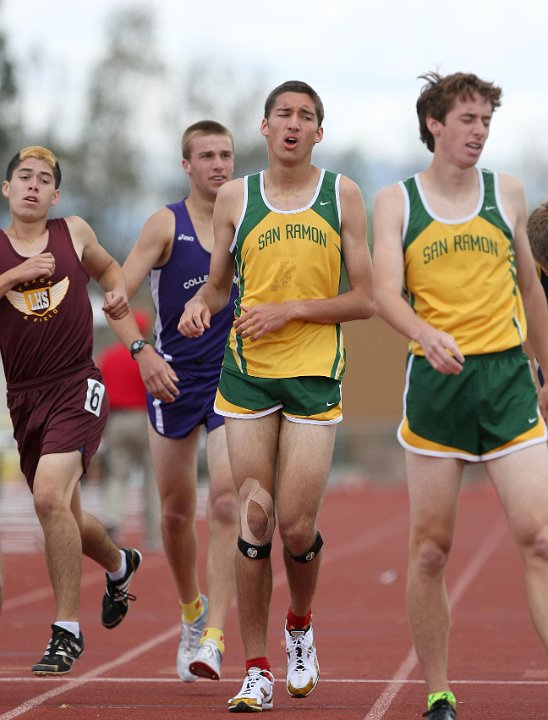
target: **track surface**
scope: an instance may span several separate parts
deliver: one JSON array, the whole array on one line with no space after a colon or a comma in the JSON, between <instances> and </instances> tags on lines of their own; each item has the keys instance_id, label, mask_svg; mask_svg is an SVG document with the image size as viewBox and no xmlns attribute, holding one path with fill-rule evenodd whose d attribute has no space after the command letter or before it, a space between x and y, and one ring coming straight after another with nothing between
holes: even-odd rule
<instances>
[{"instance_id":1,"label":"track surface","mask_svg":"<svg viewBox=\"0 0 548 720\"><path fill-rule=\"evenodd\" d=\"M138 597L122 625L111 631L102 628L99 617L105 578L100 568L85 559L82 580L81 622L87 648L70 675L57 679L33 678L29 668L40 657L48 641L53 608L39 531L24 487L12 485L4 489L1 514L6 592L0 627L0 718L100 720L183 720L228 717L225 701L241 687L244 661L235 608L231 612L226 632L226 649L221 682L202 680L187 685L176 677L175 658L179 635L178 608L174 586L162 551L143 550L145 560L131 588ZM285 720L301 717L311 720L408 720L422 716L426 694L412 649L404 608L405 563L408 526L406 493L403 485L384 487L361 482L334 486L328 493L322 511L320 527L325 540L320 580L314 609L314 624L322 677L313 695L296 701L285 690L283 623L288 601L278 537L273 546L274 584L268 652L276 679L273 710L266 715ZM463 488L456 541L447 577L453 610L450 675L459 703L458 720L513 720L521 718L548 719L548 660L530 624L525 597L521 564L491 486L478 478ZM130 493L126 544L140 544L139 523ZM199 520L202 569L207 533L204 519ZM94 494L88 489L84 500L93 512Z\"/></svg>"}]
</instances>

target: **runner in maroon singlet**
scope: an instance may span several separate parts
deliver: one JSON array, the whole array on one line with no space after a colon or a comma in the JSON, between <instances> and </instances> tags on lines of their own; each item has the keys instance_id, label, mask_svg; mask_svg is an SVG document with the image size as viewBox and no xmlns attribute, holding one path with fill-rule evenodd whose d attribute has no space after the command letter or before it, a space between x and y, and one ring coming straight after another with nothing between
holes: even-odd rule
<instances>
[{"instance_id":1,"label":"runner in maroon singlet","mask_svg":"<svg viewBox=\"0 0 548 720\"><path fill-rule=\"evenodd\" d=\"M102 609L102 624L110 629L121 622L128 610L128 586L142 558L137 549L117 549L97 520L81 509L79 482L99 444L108 414L108 401L100 373L92 361L92 311L86 287L91 275L105 292L103 310L110 319L119 319L130 313L121 267L99 244L91 227L79 217L48 220L48 210L59 202L61 174L58 161L50 150L36 146L19 151L10 162L1 189L11 212L11 224L0 234L0 348L7 384L7 399L24 475L33 494L35 510L44 532L47 562L56 604L56 615L49 644L43 658L31 668L36 675L67 674L85 646L78 621L82 552L106 569L107 580Z\"/></svg>"}]
</instances>

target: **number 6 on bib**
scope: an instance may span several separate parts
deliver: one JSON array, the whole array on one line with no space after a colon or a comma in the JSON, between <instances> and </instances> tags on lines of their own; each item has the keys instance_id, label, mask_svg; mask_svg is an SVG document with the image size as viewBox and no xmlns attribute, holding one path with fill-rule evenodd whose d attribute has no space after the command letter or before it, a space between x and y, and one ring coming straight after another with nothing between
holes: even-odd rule
<instances>
[{"instance_id":1,"label":"number 6 on bib","mask_svg":"<svg viewBox=\"0 0 548 720\"><path fill-rule=\"evenodd\" d=\"M88 387L84 408L88 411L99 417L105 389L104 385L96 380L92 379L87 379Z\"/></svg>"}]
</instances>

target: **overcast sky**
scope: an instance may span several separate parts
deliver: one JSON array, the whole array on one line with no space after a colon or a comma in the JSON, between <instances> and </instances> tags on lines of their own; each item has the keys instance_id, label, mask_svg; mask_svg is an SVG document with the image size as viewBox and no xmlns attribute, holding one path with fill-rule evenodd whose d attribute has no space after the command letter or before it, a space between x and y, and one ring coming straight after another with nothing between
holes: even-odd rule
<instances>
[{"instance_id":1,"label":"overcast sky","mask_svg":"<svg viewBox=\"0 0 548 720\"><path fill-rule=\"evenodd\" d=\"M503 105L496 115L482 165L512 173L524 157L545 157L548 164L548 2L544 0L375 0L313 0L264 2L257 0L187 2L183 0L150 0L158 20L158 42L167 63L182 63L196 55L243 68L263 68L268 89L287 79L305 79L320 93L326 106L325 143L338 147L360 145L369 156L394 161L407 156L428 159L418 140L414 106L421 84L416 76L436 68L444 74L458 70L471 71L504 87ZM10 53L25 64L34 52L57 72L56 82L63 98L70 98L71 106L57 121L66 123L68 133L78 114L87 73L104 49L104 23L110 9L125 4L117 0L0 0L0 21L7 34ZM47 97L37 107L26 109L38 134L49 117ZM36 77L36 87L50 88L51 79ZM263 98L258 106L257 129Z\"/></svg>"}]
</instances>

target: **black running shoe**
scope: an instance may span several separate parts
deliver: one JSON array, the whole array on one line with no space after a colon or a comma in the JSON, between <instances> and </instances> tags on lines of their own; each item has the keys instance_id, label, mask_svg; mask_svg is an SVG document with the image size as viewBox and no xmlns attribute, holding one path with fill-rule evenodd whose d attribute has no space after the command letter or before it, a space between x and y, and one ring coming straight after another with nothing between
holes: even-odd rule
<instances>
[{"instance_id":1,"label":"black running shoe","mask_svg":"<svg viewBox=\"0 0 548 720\"><path fill-rule=\"evenodd\" d=\"M102 610L102 622L103 626L110 629L116 627L124 618L128 610L129 601L133 601L137 598L128 592L129 585L142 560L142 555L138 550L129 548L122 549L126 556L127 569L123 578L117 581L112 581L106 573L106 589L103 597Z\"/></svg>"},{"instance_id":2,"label":"black running shoe","mask_svg":"<svg viewBox=\"0 0 548 720\"><path fill-rule=\"evenodd\" d=\"M422 715L429 720L456 720L456 710L451 703L444 699L440 699L435 702L430 709Z\"/></svg>"},{"instance_id":3,"label":"black running shoe","mask_svg":"<svg viewBox=\"0 0 548 720\"><path fill-rule=\"evenodd\" d=\"M84 640L81 632L78 638L70 632L54 624L52 626L52 635L47 647L43 658L31 668L34 675L54 675L65 674L70 672L73 663L81 654L84 648Z\"/></svg>"}]
</instances>

